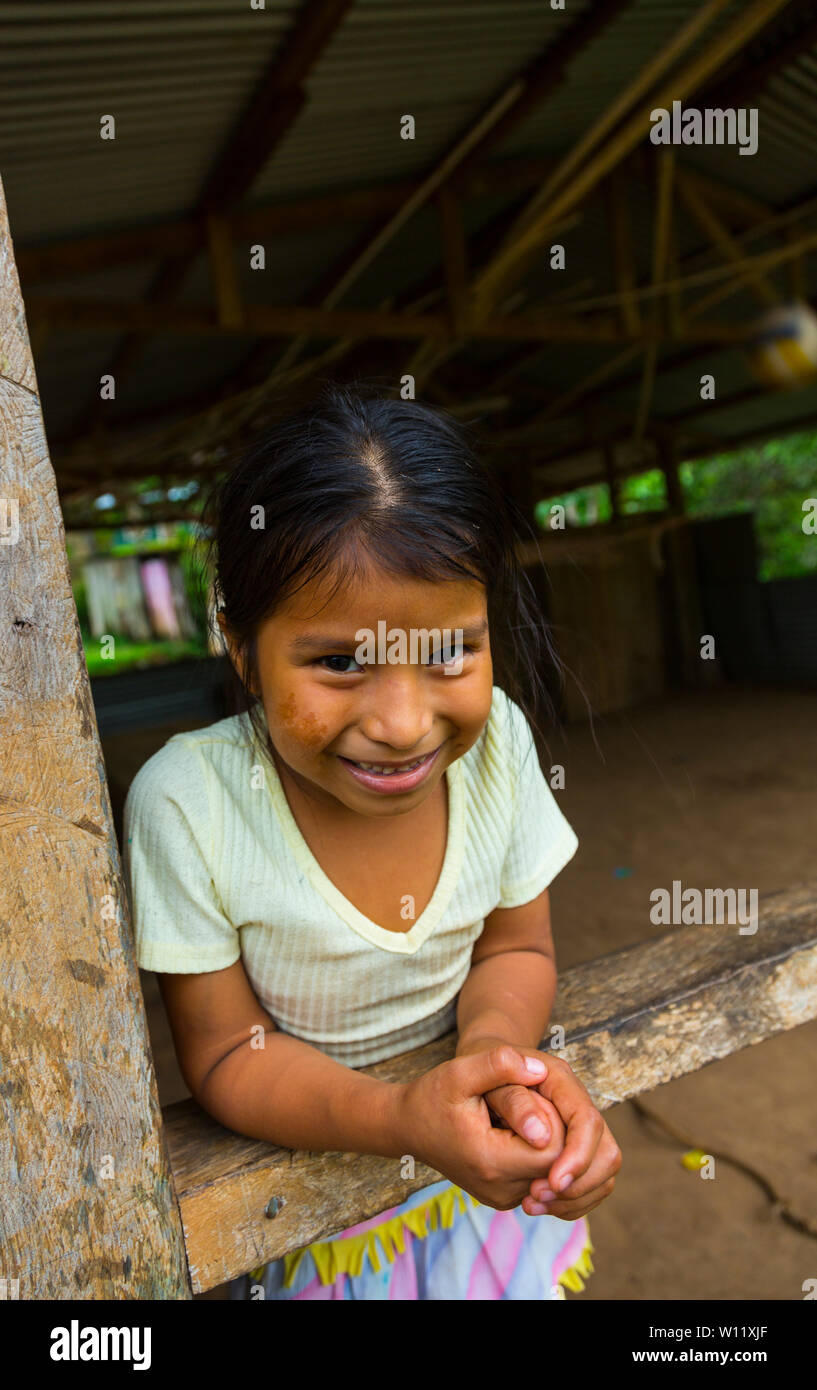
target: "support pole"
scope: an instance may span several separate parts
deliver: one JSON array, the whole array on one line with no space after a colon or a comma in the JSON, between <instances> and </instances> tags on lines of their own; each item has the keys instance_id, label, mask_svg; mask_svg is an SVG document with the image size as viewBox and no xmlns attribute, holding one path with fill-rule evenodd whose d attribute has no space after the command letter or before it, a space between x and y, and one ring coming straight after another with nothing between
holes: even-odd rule
<instances>
[{"instance_id":1,"label":"support pole","mask_svg":"<svg viewBox=\"0 0 817 1390\"><path fill-rule=\"evenodd\" d=\"M68 570L63 527L48 451L2 190L0 183L0 747L0 1098L0 1274L18 1284L20 1300L163 1300L192 1298L181 1221L164 1140L155 1076L96 722Z\"/></svg>"}]
</instances>

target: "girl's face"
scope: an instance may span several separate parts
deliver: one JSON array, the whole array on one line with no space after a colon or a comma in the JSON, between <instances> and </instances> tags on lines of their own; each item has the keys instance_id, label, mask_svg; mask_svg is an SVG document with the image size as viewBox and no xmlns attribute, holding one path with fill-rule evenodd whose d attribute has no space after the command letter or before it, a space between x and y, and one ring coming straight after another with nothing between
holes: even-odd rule
<instances>
[{"instance_id":1,"label":"girl's face","mask_svg":"<svg viewBox=\"0 0 817 1390\"><path fill-rule=\"evenodd\" d=\"M304 793L325 804L340 805L362 815L378 817L401 814L421 804L432 794L449 766L475 743L487 720L491 706L493 678L484 587L476 580L424 581L391 575L373 567L343 585L327 600L332 576L304 586L258 628L257 661L261 697L276 757ZM382 639L365 664L355 659L367 630ZM384 659L390 650L399 657L395 663ZM416 764L416 769L402 772L398 766Z\"/></svg>"}]
</instances>

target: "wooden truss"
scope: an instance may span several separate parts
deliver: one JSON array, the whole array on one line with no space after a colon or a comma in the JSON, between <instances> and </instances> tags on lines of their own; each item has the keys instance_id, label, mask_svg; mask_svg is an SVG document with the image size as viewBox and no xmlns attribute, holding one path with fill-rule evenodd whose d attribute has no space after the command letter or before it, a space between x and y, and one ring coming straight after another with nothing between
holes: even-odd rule
<instances>
[{"instance_id":1,"label":"wooden truss","mask_svg":"<svg viewBox=\"0 0 817 1390\"><path fill-rule=\"evenodd\" d=\"M118 418L114 435L95 391L74 438L52 441L63 496L119 479L160 472L194 473L193 451L217 464L216 442L233 444L261 418L271 396L345 358L361 375L384 355L372 342L386 340L395 383L408 371L419 390L462 411L489 400L495 449L529 443L525 469L546 463L541 427L591 404L605 407L622 384L621 370L639 361L637 409L624 438L637 443L663 434L651 411L657 379L666 371L743 340L743 326L711 315L714 307L747 288L764 304L779 298L769 274L786 268L790 286L802 285L804 256L817 246L817 234L807 227L817 201L778 211L691 169L676 157L648 160L643 149L652 108L688 97L754 98L773 75L817 40L817 27L806 14L796 33L778 39L773 23L789 0L755 0L720 25L728 0L711 0L696 11L562 159L489 160L485 158L566 81L570 63L633 2L619 0L588 10L497 94L422 178L248 210L240 204L306 103L305 78L341 24L352 0L310 0L219 156L190 217L161 225L20 250L18 257L35 348L53 328L124 333L107 371L120 383L151 334L240 335L255 342L238 373L204 398L177 402L183 419L147 434L139 417ZM298 305L250 305L242 300L235 269L237 254L263 238L345 219L367 222L370 228ZM590 198L601 196L608 211L615 289L589 298L585 281L544 300L532 300L525 280L553 238L581 218ZM417 211L427 203L437 208L440 232L438 270L426 280L365 311L348 306L349 291ZM147 259L159 259L159 269L143 301L116 303L47 294L50 277ZM610 357L561 394L520 384L517 371L550 344L610 345ZM652 274L641 282L633 254L627 176L635 159L654 186ZM212 305L192 308L173 303L189 268L202 252L210 259ZM497 371L457 366L456 356L476 342L514 345ZM510 198L505 210L469 237L465 230L472 201L501 190ZM705 253L678 257L678 210L706 237ZM623 435L618 423L597 446L599 478L609 474L610 450ZM778 244L758 254L751 243L765 236Z\"/></svg>"}]
</instances>

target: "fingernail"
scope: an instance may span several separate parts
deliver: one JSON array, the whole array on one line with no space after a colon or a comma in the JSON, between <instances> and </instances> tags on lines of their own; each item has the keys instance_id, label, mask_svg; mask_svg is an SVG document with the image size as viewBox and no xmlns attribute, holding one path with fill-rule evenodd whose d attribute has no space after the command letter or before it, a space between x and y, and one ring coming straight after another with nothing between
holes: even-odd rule
<instances>
[{"instance_id":1,"label":"fingernail","mask_svg":"<svg viewBox=\"0 0 817 1390\"><path fill-rule=\"evenodd\" d=\"M549 1131L546 1125L539 1119L535 1117L531 1117L524 1122L522 1127L523 1133L527 1139L532 1141L539 1139L544 1140L549 1137Z\"/></svg>"},{"instance_id":2,"label":"fingernail","mask_svg":"<svg viewBox=\"0 0 817 1390\"><path fill-rule=\"evenodd\" d=\"M525 1063L526 1069L530 1072L537 1075L543 1075L547 1070L546 1065L540 1060L535 1058L525 1057Z\"/></svg>"},{"instance_id":3,"label":"fingernail","mask_svg":"<svg viewBox=\"0 0 817 1390\"><path fill-rule=\"evenodd\" d=\"M546 1214L546 1208L543 1203L536 1201L532 1201L531 1204L532 1209L530 1213L532 1215L541 1215Z\"/></svg>"},{"instance_id":4,"label":"fingernail","mask_svg":"<svg viewBox=\"0 0 817 1390\"><path fill-rule=\"evenodd\" d=\"M534 1199L540 1202L545 1203L552 1201L556 1199L556 1194L547 1188L539 1194L538 1198Z\"/></svg>"},{"instance_id":5,"label":"fingernail","mask_svg":"<svg viewBox=\"0 0 817 1390\"><path fill-rule=\"evenodd\" d=\"M567 1173L558 1183L558 1187L560 1191L564 1191L574 1180L573 1174Z\"/></svg>"}]
</instances>

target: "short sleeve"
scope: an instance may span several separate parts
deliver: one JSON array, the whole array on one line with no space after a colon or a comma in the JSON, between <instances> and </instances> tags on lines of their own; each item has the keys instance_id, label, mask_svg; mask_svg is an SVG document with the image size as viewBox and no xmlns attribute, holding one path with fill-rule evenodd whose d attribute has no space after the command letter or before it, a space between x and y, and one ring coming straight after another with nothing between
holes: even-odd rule
<instances>
[{"instance_id":1,"label":"short sleeve","mask_svg":"<svg viewBox=\"0 0 817 1390\"><path fill-rule=\"evenodd\" d=\"M578 846L578 838L560 809L541 769L532 731L520 707L506 696L505 737L507 741L507 756L514 770L510 840L502 867L500 908L515 907L532 900L544 891L575 853Z\"/></svg>"},{"instance_id":2,"label":"short sleeve","mask_svg":"<svg viewBox=\"0 0 817 1390\"><path fill-rule=\"evenodd\" d=\"M194 745L172 740L141 768L129 790L124 813L123 867L130 901L138 964L143 969L169 973L199 973L224 969L241 957L238 932L223 912L209 866L212 831L203 759Z\"/></svg>"}]
</instances>

